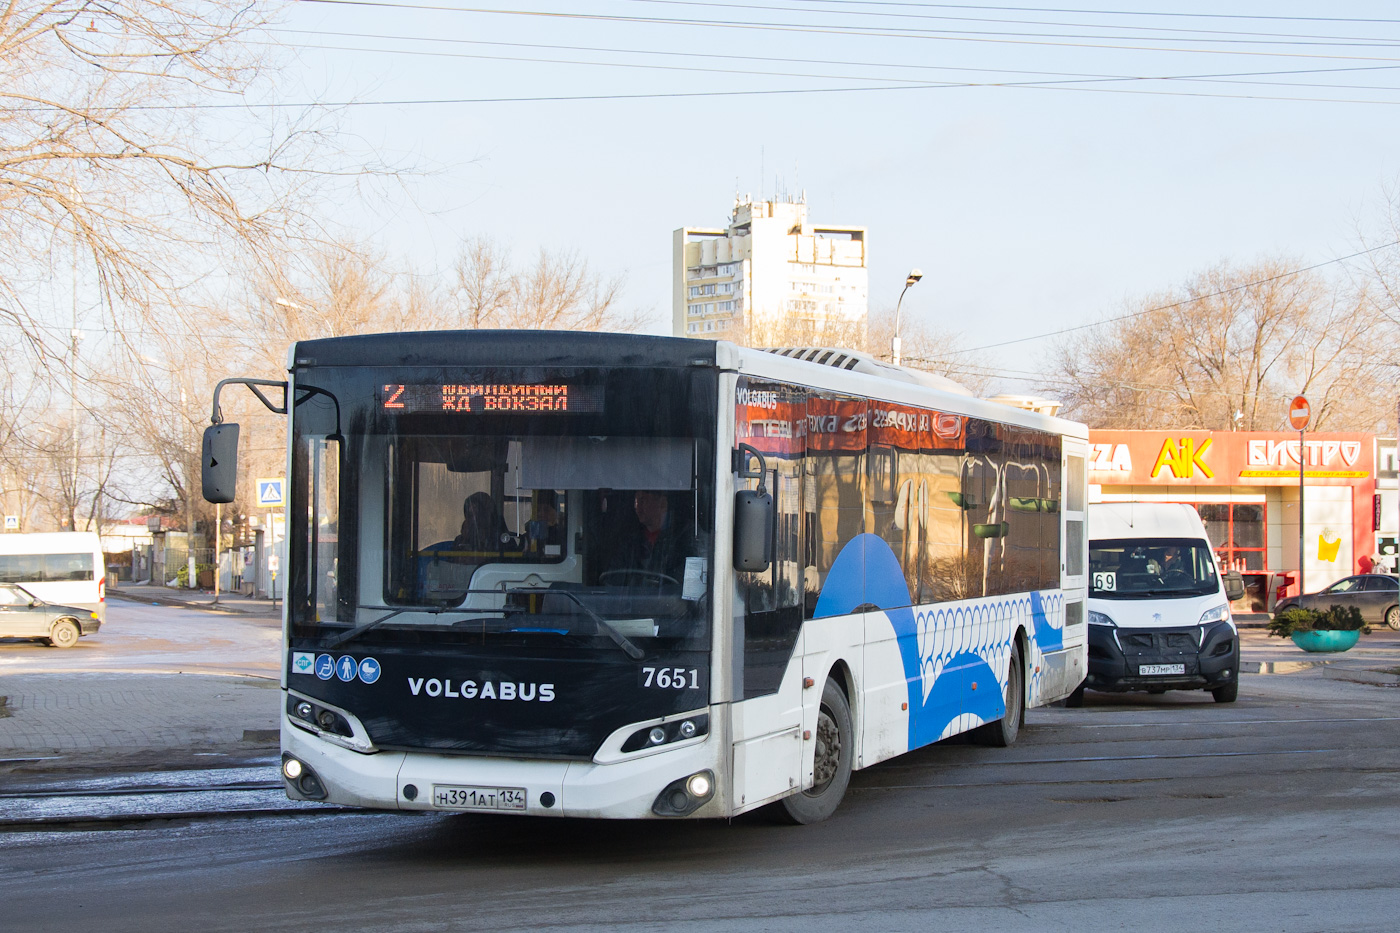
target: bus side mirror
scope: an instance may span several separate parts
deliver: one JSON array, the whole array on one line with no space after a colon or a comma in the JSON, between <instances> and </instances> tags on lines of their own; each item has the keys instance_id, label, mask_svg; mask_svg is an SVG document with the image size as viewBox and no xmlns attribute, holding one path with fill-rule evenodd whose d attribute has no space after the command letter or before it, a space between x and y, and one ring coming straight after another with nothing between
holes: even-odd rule
<instances>
[{"instance_id":1,"label":"bus side mirror","mask_svg":"<svg viewBox=\"0 0 1400 933\"><path fill-rule=\"evenodd\" d=\"M741 490L735 493L733 563L735 571L746 572L759 572L767 569L772 560L774 507L772 496L765 491Z\"/></svg>"},{"instance_id":2,"label":"bus side mirror","mask_svg":"<svg viewBox=\"0 0 1400 933\"><path fill-rule=\"evenodd\" d=\"M1232 602L1242 599L1246 591L1242 576L1238 570L1230 570L1225 576L1224 580L1225 592L1228 600Z\"/></svg>"},{"instance_id":3,"label":"bus side mirror","mask_svg":"<svg viewBox=\"0 0 1400 933\"><path fill-rule=\"evenodd\" d=\"M239 433L239 424L219 423L206 428L203 437L201 463L202 496L210 503L231 503L235 500L237 473L237 456Z\"/></svg>"}]
</instances>

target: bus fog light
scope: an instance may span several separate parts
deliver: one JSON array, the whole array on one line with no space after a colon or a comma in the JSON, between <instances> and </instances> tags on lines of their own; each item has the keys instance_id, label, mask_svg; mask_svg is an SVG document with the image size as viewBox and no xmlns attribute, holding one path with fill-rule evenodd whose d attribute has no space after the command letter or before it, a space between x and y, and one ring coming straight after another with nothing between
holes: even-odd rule
<instances>
[{"instance_id":1,"label":"bus fog light","mask_svg":"<svg viewBox=\"0 0 1400 933\"><path fill-rule=\"evenodd\" d=\"M313 719L313 708L311 704L306 702L301 702L296 707L296 714L302 719L310 721Z\"/></svg>"},{"instance_id":2,"label":"bus fog light","mask_svg":"<svg viewBox=\"0 0 1400 933\"><path fill-rule=\"evenodd\" d=\"M295 781L302 776L304 769L302 764L298 759L288 757L283 763L282 769L286 778L292 781Z\"/></svg>"},{"instance_id":3,"label":"bus fog light","mask_svg":"<svg viewBox=\"0 0 1400 933\"><path fill-rule=\"evenodd\" d=\"M655 727L650 730L648 737L650 744L657 745L664 743L666 739L666 733L664 729L660 727Z\"/></svg>"},{"instance_id":4,"label":"bus fog light","mask_svg":"<svg viewBox=\"0 0 1400 933\"><path fill-rule=\"evenodd\" d=\"M712 789L711 781L707 773L702 772L691 776L687 783L687 790L694 798L703 798L708 797Z\"/></svg>"},{"instance_id":5,"label":"bus fog light","mask_svg":"<svg viewBox=\"0 0 1400 933\"><path fill-rule=\"evenodd\" d=\"M697 728L694 722L690 720L686 720L681 723L678 730L680 737L687 739L692 738L696 734Z\"/></svg>"},{"instance_id":6,"label":"bus fog light","mask_svg":"<svg viewBox=\"0 0 1400 933\"><path fill-rule=\"evenodd\" d=\"M653 804L652 811L656 815L666 817L681 817L689 815L702 807L712 798L714 790L714 774L707 770L677 779L668 784L658 795Z\"/></svg>"},{"instance_id":7,"label":"bus fog light","mask_svg":"<svg viewBox=\"0 0 1400 933\"><path fill-rule=\"evenodd\" d=\"M307 770L301 777L297 783L298 788L303 795L311 799L319 800L327 796L326 790L315 773Z\"/></svg>"}]
</instances>

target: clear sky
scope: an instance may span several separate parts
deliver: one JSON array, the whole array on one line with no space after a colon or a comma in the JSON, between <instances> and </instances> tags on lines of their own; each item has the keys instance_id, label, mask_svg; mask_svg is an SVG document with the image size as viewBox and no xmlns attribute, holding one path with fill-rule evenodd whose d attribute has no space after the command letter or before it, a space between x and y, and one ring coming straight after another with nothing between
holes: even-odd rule
<instances>
[{"instance_id":1,"label":"clear sky","mask_svg":"<svg viewBox=\"0 0 1400 933\"><path fill-rule=\"evenodd\" d=\"M1125 301L1174 285L1213 263L1282 256L1307 266L1356 251L1356 223L1400 176L1400 6L1384 2L1101 3L1093 0L994 5L852 0L515 0L525 5L299 0L275 34L292 59L278 90L290 100L361 101L343 112L344 129L387 154L435 170L390 200L341 217L385 248L426 268L448 268L461 238L488 233L527 256L540 247L577 250L599 273L627 275L627 304L653 311L654 333L670 332L671 231L682 225L724 225L735 194L807 196L813 221L870 228L872 308L892 307L911 265L926 275L904 301L904 314L959 334L969 349L1091 321L1120 311ZM969 364L1017 373L1042 368L1045 340L968 353Z\"/></svg>"}]
</instances>

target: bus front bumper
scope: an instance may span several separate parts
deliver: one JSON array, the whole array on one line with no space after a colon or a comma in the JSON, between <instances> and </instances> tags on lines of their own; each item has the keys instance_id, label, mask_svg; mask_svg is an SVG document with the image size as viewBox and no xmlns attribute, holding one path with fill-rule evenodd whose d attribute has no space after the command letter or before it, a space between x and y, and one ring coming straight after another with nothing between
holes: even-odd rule
<instances>
[{"instance_id":1,"label":"bus front bumper","mask_svg":"<svg viewBox=\"0 0 1400 933\"><path fill-rule=\"evenodd\" d=\"M281 737L284 763L290 756L313 773L325 795L312 797L302 792L300 783L283 775L288 797L376 809L490 813L547 816L632 819L672 815L707 817L722 815L722 788L717 786L720 772L715 736L668 748L655 749L625 760L608 762L500 758L413 751L386 751L364 754L339 746L283 721ZM698 774L705 774L711 792L705 797L692 800L687 812L671 814L657 810L658 796Z\"/></svg>"}]
</instances>

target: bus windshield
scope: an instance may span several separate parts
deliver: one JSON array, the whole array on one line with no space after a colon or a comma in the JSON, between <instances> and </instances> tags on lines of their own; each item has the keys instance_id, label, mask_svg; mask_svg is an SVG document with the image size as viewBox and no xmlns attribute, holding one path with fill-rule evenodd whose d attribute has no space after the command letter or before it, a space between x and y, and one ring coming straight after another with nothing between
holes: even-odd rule
<instances>
[{"instance_id":1,"label":"bus windshield","mask_svg":"<svg viewBox=\"0 0 1400 933\"><path fill-rule=\"evenodd\" d=\"M326 369L298 372L293 428L292 514L309 518L303 532L290 540L289 612L294 634L330 645L352 638L383 642L622 647L635 657L650 643L706 648L712 532L714 394L712 375L670 370L554 370Z\"/></svg>"},{"instance_id":2,"label":"bus windshield","mask_svg":"<svg viewBox=\"0 0 1400 933\"><path fill-rule=\"evenodd\" d=\"M1203 596L1217 592L1219 588L1212 552L1207 542L1199 539L1143 538L1144 539L1090 541L1090 595L1095 598L1114 599Z\"/></svg>"}]
</instances>

